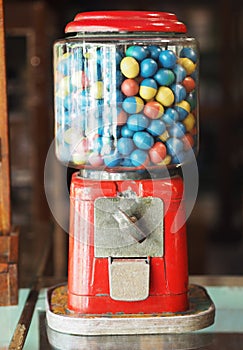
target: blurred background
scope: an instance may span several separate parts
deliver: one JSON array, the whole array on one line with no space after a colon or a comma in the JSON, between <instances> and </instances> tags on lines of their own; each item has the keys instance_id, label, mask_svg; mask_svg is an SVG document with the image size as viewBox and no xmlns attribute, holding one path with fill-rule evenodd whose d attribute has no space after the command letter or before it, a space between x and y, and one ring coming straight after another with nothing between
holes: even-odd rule
<instances>
[{"instance_id":1,"label":"blurred background","mask_svg":"<svg viewBox=\"0 0 243 350\"><path fill-rule=\"evenodd\" d=\"M47 153L53 138L53 96L52 45L56 39L64 37L64 27L79 12L83 11L120 9L135 10L168 11L176 13L178 18L187 25L189 35L197 38L200 46L200 149L198 157L199 179L199 191L195 207L187 222L188 232L189 274L227 274L234 275L243 273L243 204L243 63L243 3L235 0L198 1L180 0L163 1L155 0L147 1L143 0L103 1L58 0L40 1L17 1L5 0L6 60L7 72L11 161L11 176L12 218L13 224L20 226L20 260L19 265L20 287L27 286L38 276L43 274L58 277L67 275L67 266L68 235L58 224L53 217L46 200L44 189L44 169ZM64 215L68 215L68 206L62 205L61 194L62 188L61 175L67 171L57 162L53 161L53 184L54 194Z\"/></svg>"}]
</instances>

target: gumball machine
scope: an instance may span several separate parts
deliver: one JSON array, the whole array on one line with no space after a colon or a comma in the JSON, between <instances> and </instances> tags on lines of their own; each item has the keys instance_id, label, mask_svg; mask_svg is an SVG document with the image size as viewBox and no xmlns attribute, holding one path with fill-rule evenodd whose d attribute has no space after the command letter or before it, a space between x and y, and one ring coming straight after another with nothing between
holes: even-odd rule
<instances>
[{"instance_id":1,"label":"gumball machine","mask_svg":"<svg viewBox=\"0 0 243 350\"><path fill-rule=\"evenodd\" d=\"M214 321L214 306L204 289L198 286L189 286L188 278L187 246L184 197L184 183L181 169L184 164L193 162L198 150L198 72L199 54L196 40L186 35L187 29L174 14L162 12L129 11L81 12L65 27L66 38L54 43L55 125L55 147L58 160L69 167L76 169L72 178L70 189L70 216L68 278L68 284L49 291L47 320L51 328L74 334L128 334L183 332L208 326Z\"/></svg>"}]
</instances>

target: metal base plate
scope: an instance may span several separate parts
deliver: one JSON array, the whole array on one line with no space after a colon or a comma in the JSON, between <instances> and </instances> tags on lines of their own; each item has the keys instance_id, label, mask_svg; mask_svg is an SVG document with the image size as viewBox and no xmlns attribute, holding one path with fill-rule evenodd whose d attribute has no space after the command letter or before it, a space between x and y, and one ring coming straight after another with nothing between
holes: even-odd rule
<instances>
[{"instance_id":1,"label":"metal base plate","mask_svg":"<svg viewBox=\"0 0 243 350\"><path fill-rule=\"evenodd\" d=\"M176 313L165 313L149 315L93 315L83 315L71 312L67 308L67 285L56 286L47 290L46 305L46 311L47 323L50 328L56 331L68 334L79 335L103 335L154 334L183 333L200 329L205 328L213 324L215 315L215 307L212 301L203 287L196 285L189 285L189 308L186 312Z\"/></svg>"}]
</instances>

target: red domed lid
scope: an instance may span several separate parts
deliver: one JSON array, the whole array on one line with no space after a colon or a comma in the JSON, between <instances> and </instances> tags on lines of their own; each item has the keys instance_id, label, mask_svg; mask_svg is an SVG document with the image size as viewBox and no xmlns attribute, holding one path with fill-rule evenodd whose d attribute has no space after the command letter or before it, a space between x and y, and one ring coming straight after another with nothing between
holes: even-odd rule
<instances>
[{"instance_id":1,"label":"red domed lid","mask_svg":"<svg viewBox=\"0 0 243 350\"><path fill-rule=\"evenodd\" d=\"M93 12L85 12L77 14L72 22L68 23L65 29L65 33L84 32L124 32L167 32L186 33L187 30L185 24L179 22L175 14L172 13L162 12L134 11L97 11Z\"/></svg>"}]
</instances>

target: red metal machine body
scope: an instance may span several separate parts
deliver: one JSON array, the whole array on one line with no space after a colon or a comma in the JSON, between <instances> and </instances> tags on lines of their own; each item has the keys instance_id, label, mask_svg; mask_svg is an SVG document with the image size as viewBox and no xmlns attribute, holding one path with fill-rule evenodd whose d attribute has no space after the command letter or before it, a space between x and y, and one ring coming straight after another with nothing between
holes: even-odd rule
<instances>
[{"instance_id":1,"label":"red metal machine body","mask_svg":"<svg viewBox=\"0 0 243 350\"><path fill-rule=\"evenodd\" d=\"M72 180L70 197L71 201L69 252L68 287L68 309L84 314L115 314L119 313L132 314L145 314L183 311L188 308L187 290L188 284L187 245L185 224L181 227L175 221L184 222L185 212L183 204L183 179L178 176L169 178L136 180L114 181L107 180L97 181L82 178L75 172ZM121 193L125 193L130 190L139 198L158 198L163 204L163 229L158 231L163 243L162 256L145 256L149 261L149 267L148 296L142 300L117 300L111 296L110 257L105 253L103 257L97 256L95 248L95 204L97 199L102 198L108 199L117 198ZM123 263L136 261L137 256L121 257L119 255L114 259ZM119 288L126 288L128 276L126 273L123 278L120 274ZM148 237L142 244L147 244ZM131 288L136 288L136 285Z\"/></svg>"}]
</instances>

